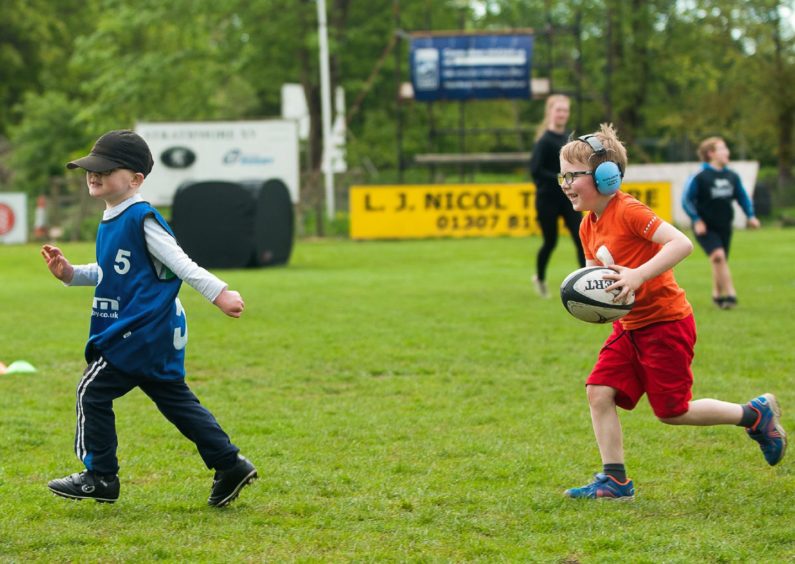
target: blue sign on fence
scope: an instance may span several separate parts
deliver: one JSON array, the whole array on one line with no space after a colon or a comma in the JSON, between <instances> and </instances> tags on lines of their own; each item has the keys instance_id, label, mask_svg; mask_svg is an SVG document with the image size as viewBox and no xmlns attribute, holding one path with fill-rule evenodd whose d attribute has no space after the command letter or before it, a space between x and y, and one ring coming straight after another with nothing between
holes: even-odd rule
<instances>
[{"instance_id":1,"label":"blue sign on fence","mask_svg":"<svg viewBox=\"0 0 795 564\"><path fill-rule=\"evenodd\" d=\"M410 67L415 100L423 101L481 99L498 98L516 98L527 99L531 96L530 85L533 38L532 34L497 35L423 36L412 37L410 51Z\"/></svg>"}]
</instances>

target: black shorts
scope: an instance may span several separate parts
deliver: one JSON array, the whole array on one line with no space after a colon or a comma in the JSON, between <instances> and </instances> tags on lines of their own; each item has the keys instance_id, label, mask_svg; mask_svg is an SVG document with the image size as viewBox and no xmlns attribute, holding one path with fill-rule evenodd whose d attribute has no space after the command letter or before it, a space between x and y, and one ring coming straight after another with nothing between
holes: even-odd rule
<instances>
[{"instance_id":1,"label":"black shorts","mask_svg":"<svg viewBox=\"0 0 795 564\"><path fill-rule=\"evenodd\" d=\"M727 259L729 255L730 246L732 235L732 228L716 229L708 227L707 232L701 236L696 236L696 240L708 256L712 254L716 250L722 248Z\"/></svg>"}]
</instances>

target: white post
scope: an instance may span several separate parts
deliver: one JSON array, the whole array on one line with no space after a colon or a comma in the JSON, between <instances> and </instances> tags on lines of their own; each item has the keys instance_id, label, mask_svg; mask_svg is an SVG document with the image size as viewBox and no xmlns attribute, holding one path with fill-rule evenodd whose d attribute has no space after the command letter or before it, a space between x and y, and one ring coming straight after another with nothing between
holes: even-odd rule
<instances>
[{"instance_id":1,"label":"white post","mask_svg":"<svg viewBox=\"0 0 795 564\"><path fill-rule=\"evenodd\" d=\"M321 168L325 178L325 195L327 216L329 220L333 219L335 213L334 192L334 180L331 159L332 144L331 137L331 117L330 80L325 0L317 0L319 47L319 59L321 86L321 103L323 147Z\"/></svg>"}]
</instances>

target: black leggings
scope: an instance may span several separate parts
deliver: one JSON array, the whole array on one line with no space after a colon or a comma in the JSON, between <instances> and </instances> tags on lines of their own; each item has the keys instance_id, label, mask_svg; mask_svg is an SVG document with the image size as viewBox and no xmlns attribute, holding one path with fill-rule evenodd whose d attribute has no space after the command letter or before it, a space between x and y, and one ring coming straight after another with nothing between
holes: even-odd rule
<instances>
[{"instance_id":1,"label":"black leggings","mask_svg":"<svg viewBox=\"0 0 795 564\"><path fill-rule=\"evenodd\" d=\"M536 201L537 220L542 231L543 243L537 254L536 270L539 280L545 281L546 268L552 252L557 245L558 233L558 218L563 217L566 226L570 233L576 248L579 266L585 267L585 259L582 245L579 236L579 226L582 218L581 214L573 209L570 201L559 191L551 194L541 193L537 194Z\"/></svg>"}]
</instances>

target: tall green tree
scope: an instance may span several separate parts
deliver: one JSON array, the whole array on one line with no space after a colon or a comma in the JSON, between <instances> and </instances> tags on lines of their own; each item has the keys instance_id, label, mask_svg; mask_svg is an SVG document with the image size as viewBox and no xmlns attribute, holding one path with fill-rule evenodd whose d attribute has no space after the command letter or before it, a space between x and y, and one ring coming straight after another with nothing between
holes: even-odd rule
<instances>
[{"instance_id":1,"label":"tall green tree","mask_svg":"<svg viewBox=\"0 0 795 564\"><path fill-rule=\"evenodd\" d=\"M44 48L52 41L51 22L46 15L43 4L40 0L29 2L21 0L0 0L0 82L0 135L5 133L11 120L11 108L22 100L26 91L38 89L41 69L44 64Z\"/></svg>"},{"instance_id":2,"label":"tall green tree","mask_svg":"<svg viewBox=\"0 0 795 564\"><path fill-rule=\"evenodd\" d=\"M782 16L781 3L770 1L752 5L743 5L743 18L747 23L743 37L745 56L738 63L738 82L742 82L748 94L743 99L742 109L749 135L758 138L775 147L774 152L777 163L777 187L783 199L795 204L795 183L793 179L793 162L795 158L795 98L791 94L795 89L795 30L791 27L792 19L788 23ZM795 3L787 2L791 13L795 13Z\"/></svg>"}]
</instances>

